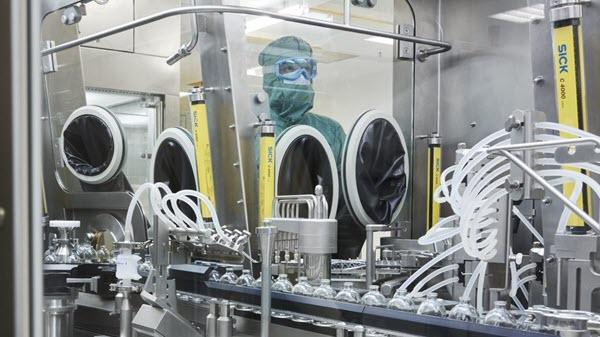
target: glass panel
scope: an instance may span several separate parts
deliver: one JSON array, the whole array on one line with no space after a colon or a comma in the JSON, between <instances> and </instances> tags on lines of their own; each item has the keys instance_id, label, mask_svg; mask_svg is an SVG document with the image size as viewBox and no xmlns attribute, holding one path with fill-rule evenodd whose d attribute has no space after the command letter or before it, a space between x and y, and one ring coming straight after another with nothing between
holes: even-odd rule
<instances>
[{"instance_id":1,"label":"glass panel","mask_svg":"<svg viewBox=\"0 0 600 337\"><path fill-rule=\"evenodd\" d=\"M111 112L115 114L123 129L127 145L127 149L123 171L128 179L134 190L140 185L151 180L150 173L150 162L156 136L156 125L158 113L156 108L160 106L160 97L147 95L142 95L89 88L86 91L86 99L88 104L93 105L99 105L108 108Z\"/></svg>"}]
</instances>

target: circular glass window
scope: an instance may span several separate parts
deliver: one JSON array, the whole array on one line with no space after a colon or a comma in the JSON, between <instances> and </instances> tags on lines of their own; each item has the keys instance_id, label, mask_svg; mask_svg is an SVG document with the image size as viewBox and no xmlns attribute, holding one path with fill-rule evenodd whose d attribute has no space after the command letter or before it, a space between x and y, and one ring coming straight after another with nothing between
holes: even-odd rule
<instances>
[{"instance_id":1,"label":"circular glass window","mask_svg":"<svg viewBox=\"0 0 600 337\"><path fill-rule=\"evenodd\" d=\"M97 106L85 106L74 111L64 125L60 141L62 158L70 172L83 182L91 184L101 184L111 179L119 173L123 162L125 147L122 130L120 124L113 114L104 108Z\"/></svg>"},{"instance_id":2,"label":"circular glass window","mask_svg":"<svg viewBox=\"0 0 600 337\"><path fill-rule=\"evenodd\" d=\"M368 111L359 117L348 136L344 153L342 171L344 196L352 214L358 222L364 225L371 224L390 224L396 220L402 208L406 195L409 169L406 151L406 144L400 127L392 116L375 111Z\"/></svg>"},{"instance_id":3,"label":"circular glass window","mask_svg":"<svg viewBox=\"0 0 600 337\"><path fill-rule=\"evenodd\" d=\"M329 209L329 217L334 219L337 211L339 194L339 186L337 168L332 151L323 135L310 126L298 125L287 129L278 137L276 154L277 168L277 195L298 195L315 194L315 187L321 184ZM300 217L306 217L306 214L300 214Z\"/></svg>"},{"instance_id":4,"label":"circular glass window","mask_svg":"<svg viewBox=\"0 0 600 337\"><path fill-rule=\"evenodd\" d=\"M155 150L152 159L152 175L154 182L164 182L170 189L174 193L184 190L197 190L196 164L193 140L191 135L187 130L179 128L171 128L166 130L159 136ZM192 222L196 220L194 212L188 205L183 202L179 201L178 206ZM197 202L196 198L190 197L193 202Z\"/></svg>"}]
</instances>

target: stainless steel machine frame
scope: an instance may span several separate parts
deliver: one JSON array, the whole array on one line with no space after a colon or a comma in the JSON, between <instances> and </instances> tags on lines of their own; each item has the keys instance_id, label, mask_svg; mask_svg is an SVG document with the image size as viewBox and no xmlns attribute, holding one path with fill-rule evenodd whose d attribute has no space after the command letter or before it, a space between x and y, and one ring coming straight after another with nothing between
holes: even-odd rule
<instances>
[{"instance_id":1,"label":"stainless steel machine frame","mask_svg":"<svg viewBox=\"0 0 600 337\"><path fill-rule=\"evenodd\" d=\"M2 82L1 104L3 112L0 116L0 146L4 157L0 166L1 173L0 181L2 188L0 195L0 255L4 274L0 308L3 314L0 325L0 334L8 336L41 336L43 332L43 308L42 241L41 218L42 210L41 183L42 171L41 142L41 110L42 91L38 85L41 81L41 63L35 55L39 55L41 13L37 1L10 0L4 3L4 9L0 15L3 23L0 29L5 45L1 54Z\"/></svg>"},{"instance_id":2,"label":"stainless steel machine frame","mask_svg":"<svg viewBox=\"0 0 600 337\"><path fill-rule=\"evenodd\" d=\"M236 178L229 181L222 181L225 192L217 196L220 214L227 214L227 221L241 226L245 229L251 229L256 207L254 198L249 191L254 191L253 180L248 178L255 174L252 156L245 154L250 152L254 132L251 126L251 115L243 113L248 111L247 91L242 81L234 80L235 74L240 74L240 66L230 52L241 45L241 35L234 33L242 27L239 19L229 14L215 15L201 18L205 34L200 41L203 63L210 64L212 69L203 69L206 80L209 107L225 106L210 123L224 131L227 126L233 133L213 136L214 144L230 144L234 140L236 151L230 151L218 160L215 169L232 174L225 175ZM205 13L236 13L266 15L261 11L251 11L216 5L187 7L165 12L124 25L115 29L95 34L85 38L45 49L44 56L105 36L172 15ZM528 173L522 180L526 181L530 177L562 201L558 191L550 189L535 174L531 169L527 170L531 165L530 160L521 160L512 155L509 150L524 150L516 146L511 148L495 149L512 160L518 168ZM413 102L413 112L398 117L412 126L416 123L414 114L416 101L414 90L415 80L414 74L411 82L397 78L394 82L395 89L408 86L413 88L409 91ZM435 46L431 41L388 33L376 35L414 43L430 43ZM546 92L542 95L538 93L540 87L544 87L552 76L545 77L536 80L536 98L540 97L548 103L547 98L555 96ZM305 24L317 24L305 18L292 18L271 12L268 16ZM397 77L401 74L400 68L413 67L413 71L423 71L424 67L416 69L419 63L407 63L397 62L394 67ZM569 258L577 260L582 250L591 248L587 253L593 251L594 243L591 239L584 248L568 252ZM413 210L417 209L418 183L412 187L414 204L406 203ZM450 46L442 44L432 50L421 52L422 56L447 50ZM531 24L533 37L544 23ZM347 26L341 26L335 28L359 33L366 33ZM538 40L532 39L536 44L547 43L547 34ZM417 156L418 145L413 143L410 150ZM578 213L576 205L566 203L574 212ZM411 210L412 216L407 217L416 221L417 214ZM545 48L534 48L534 60L537 53ZM592 42L590 50L595 51L598 45ZM597 222L590 222L596 230L600 227ZM535 181L529 181L523 185L533 186ZM562 238L557 236L554 240L558 243ZM356 333L363 333L358 326ZM396 97L397 101L407 97ZM582 268L588 266L584 260ZM106 198L107 194L96 196ZM562 268L557 266L559 275ZM587 21L597 23L597 19ZM534 69L539 64L534 61ZM540 109L547 112L553 109ZM593 7L589 12L598 10ZM372 268L368 275L373 275ZM577 245L571 241L570 246ZM368 251L373 252L372 245ZM560 303L559 295L556 303ZM404 18L397 20L405 22ZM590 216L588 220L595 220ZM368 260L373 259L371 254ZM557 278L560 283L561 276ZM334 28L334 24L328 28ZM536 99L536 105L540 104ZM414 138L412 131L410 135ZM590 53L586 48L586 53Z\"/></svg>"}]
</instances>

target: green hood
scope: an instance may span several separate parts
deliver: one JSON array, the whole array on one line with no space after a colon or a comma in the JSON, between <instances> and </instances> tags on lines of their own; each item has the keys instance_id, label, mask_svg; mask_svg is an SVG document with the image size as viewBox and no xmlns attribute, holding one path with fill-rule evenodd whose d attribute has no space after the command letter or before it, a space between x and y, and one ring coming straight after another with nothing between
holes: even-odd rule
<instances>
[{"instance_id":1,"label":"green hood","mask_svg":"<svg viewBox=\"0 0 600 337\"><path fill-rule=\"evenodd\" d=\"M315 95L312 85L312 82L308 84L301 84L285 81L280 79L271 71L265 71L263 77L263 88L269 96L271 115L272 120L283 122L285 126L296 124L303 118L306 113L312 109ZM290 36L284 36L272 42L260 53L258 61L260 65L267 68L274 65L278 61L283 59L297 57L312 57L312 48L308 43L298 37Z\"/></svg>"}]
</instances>

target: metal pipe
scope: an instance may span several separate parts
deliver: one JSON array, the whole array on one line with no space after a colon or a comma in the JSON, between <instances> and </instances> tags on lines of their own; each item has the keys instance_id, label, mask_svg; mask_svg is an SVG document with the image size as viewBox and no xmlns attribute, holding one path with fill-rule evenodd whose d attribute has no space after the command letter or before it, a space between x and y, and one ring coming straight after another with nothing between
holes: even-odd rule
<instances>
[{"instance_id":1,"label":"metal pipe","mask_svg":"<svg viewBox=\"0 0 600 337\"><path fill-rule=\"evenodd\" d=\"M561 305L562 289L562 258L558 257L557 258L557 272L556 277L557 275L556 305L559 306Z\"/></svg>"},{"instance_id":2,"label":"metal pipe","mask_svg":"<svg viewBox=\"0 0 600 337\"><path fill-rule=\"evenodd\" d=\"M427 45L440 48L433 48L429 51L423 51L422 54L432 55L450 50L452 46L448 42L414 36L410 36L365 28L351 26L298 16L287 15L259 9L237 6L189 6L166 10L102 31L49 48L42 51L42 56L61 51L87 43L157 21L170 17L186 14L219 13L243 14L270 17L275 19L331 29L387 38Z\"/></svg>"},{"instance_id":3,"label":"metal pipe","mask_svg":"<svg viewBox=\"0 0 600 337\"><path fill-rule=\"evenodd\" d=\"M217 320L217 333L218 337L232 337L233 333L233 322L230 316L231 312L230 307L230 301L225 300L220 303L220 314Z\"/></svg>"},{"instance_id":4,"label":"metal pipe","mask_svg":"<svg viewBox=\"0 0 600 337\"><path fill-rule=\"evenodd\" d=\"M365 328L362 326L359 325L354 327L354 337L364 337L365 333Z\"/></svg>"},{"instance_id":5,"label":"metal pipe","mask_svg":"<svg viewBox=\"0 0 600 337\"><path fill-rule=\"evenodd\" d=\"M367 288L373 284L373 280L375 277L375 254L373 245L375 244L373 242L374 238L373 231L369 230L369 226L367 226L366 237L366 284Z\"/></svg>"},{"instance_id":6,"label":"metal pipe","mask_svg":"<svg viewBox=\"0 0 600 337\"><path fill-rule=\"evenodd\" d=\"M374 232L379 231L384 231L390 228L386 225L376 224L366 225L366 283L367 287L373 284L373 282L376 276L375 273L376 254L374 246Z\"/></svg>"},{"instance_id":7,"label":"metal pipe","mask_svg":"<svg viewBox=\"0 0 600 337\"><path fill-rule=\"evenodd\" d=\"M344 0L344 24L346 25L350 25L351 23L351 0Z\"/></svg>"},{"instance_id":8,"label":"metal pipe","mask_svg":"<svg viewBox=\"0 0 600 337\"><path fill-rule=\"evenodd\" d=\"M205 333L206 337L217 337L217 325L218 311L217 309L218 299L214 298L211 298L209 304L209 313L206 318L206 324Z\"/></svg>"},{"instance_id":9,"label":"metal pipe","mask_svg":"<svg viewBox=\"0 0 600 337\"><path fill-rule=\"evenodd\" d=\"M166 63L171 66L185 57L189 56L198 43L199 33L199 28L198 24L197 15L192 15L192 21L191 19L193 33L191 38L187 43L182 45L177 52L167 59ZM192 3L195 7L198 3L198 0L192 0Z\"/></svg>"},{"instance_id":10,"label":"metal pipe","mask_svg":"<svg viewBox=\"0 0 600 337\"><path fill-rule=\"evenodd\" d=\"M130 290L123 290L119 292L123 295L120 310L120 332L119 337L132 337L132 326L133 310L130 299Z\"/></svg>"},{"instance_id":11,"label":"metal pipe","mask_svg":"<svg viewBox=\"0 0 600 337\"><path fill-rule=\"evenodd\" d=\"M258 227L257 230L260 242L262 260L261 271L262 269L261 300L261 337L269 337L270 333L271 311L271 258L274 240L277 233L277 227L271 226L265 226L263 227Z\"/></svg>"},{"instance_id":12,"label":"metal pipe","mask_svg":"<svg viewBox=\"0 0 600 337\"><path fill-rule=\"evenodd\" d=\"M405 278L397 278L390 280L386 281L381 284L380 290L383 295L387 297L392 297L395 293L396 289L405 281Z\"/></svg>"},{"instance_id":13,"label":"metal pipe","mask_svg":"<svg viewBox=\"0 0 600 337\"><path fill-rule=\"evenodd\" d=\"M552 148L570 145L594 144L600 148L600 141L594 138L577 138L575 139L569 139L550 141L537 142L533 142L491 147L487 149L488 152L511 151L533 150L542 149Z\"/></svg>"},{"instance_id":14,"label":"metal pipe","mask_svg":"<svg viewBox=\"0 0 600 337\"><path fill-rule=\"evenodd\" d=\"M600 224L589 215L572 202L546 180L540 176L531 168L518 158L507 150L496 150L488 149L488 152L498 152L507 158L520 168L548 191L559 199L572 211L584 220L592 229L596 234L600 234Z\"/></svg>"},{"instance_id":15,"label":"metal pipe","mask_svg":"<svg viewBox=\"0 0 600 337\"><path fill-rule=\"evenodd\" d=\"M340 322L336 324L336 337L345 337L346 335L346 325L344 322Z\"/></svg>"}]
</instances>

